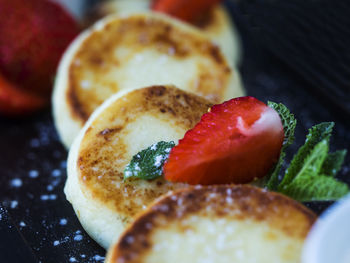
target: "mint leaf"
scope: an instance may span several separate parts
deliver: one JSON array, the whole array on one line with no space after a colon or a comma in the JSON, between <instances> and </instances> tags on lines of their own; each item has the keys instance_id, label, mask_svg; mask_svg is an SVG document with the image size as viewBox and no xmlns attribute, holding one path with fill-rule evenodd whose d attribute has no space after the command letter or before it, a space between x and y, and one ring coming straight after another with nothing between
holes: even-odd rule
<instances>
[{"instance_id":1,"label":"mint leaf","mask_svg":"<svg viewBox=\"0 0 350 263\"><path fill-rule=\"evenodd\" d=\"M291 145L294 141L294 133L297 122L293 114L291 114L289 110L286 106L281 103L277 103L269 101L268 106L276 110L280 117L282 122L285 136L279 159L277 163L273 169L272 169L267 177L270 178L266 182L265 187L270 190L276 190L279 183L279 179L278 177L281 169L284 162L285 156L285 151L287 147Z\"/></svg>"},{"instance_id":2,"label":"mint leaf","mask_svg":"<svg viewBox=\"0 0 350 263\"><path fill-rule=\"evenodd\" d=\"M293 186L293 183L299 179L297 178L309 178L309 180L318 175L321 169L322 165L324 161L327 157L328 151L328 143L327 139L324 139L315 146L310 152L308 156L304 159L300 165L300 169L296 175L294 176L292 181L287 184L283 184L283 182L279 185L278 190L282 193L284 193L284 189L288 187Z\"/></svg>"},{"instance_id":3,"label":"mint leaf","mask_svg":"<svg viewBox=\"0 0 350 263\"><path fill-rule=\"evenodd\" d=\"M304 145L300 148L287 169L284 177L281 183L279 181L279 175L284 162L286 148L294 142L294 132L296 125L296 121L293 114L282 104L278 104L273 102L268 102L268 106L274 109L279 113L284 129L285 137L279 160L275 166L264 180L266 189L278 191L294 199L302 202L309 201L326 201L338 199L349 193L349 189L348 185L333 178L340 169L344 160L346 154L346 150L337 151L333 153L328 153L329 149L329 141L334 124L333 122L327 122L316 125L310 129Z\"/></svg>"},{"instance_id":4,"label":"mint leaf","mask_svg":"<svg viewBox=\"0 0 350 263\"><path fill-rule=\"evenodd\" d=\"M322 123L310 129L305 143L294 157L286 173L285 177L290 170L289 181L284 178L278 187L278 191L300 202L313 201L326 201L338 199L349 193L349 187L345 183L338 181L333 177L340 168L344 160L346 151L338 151L334 153L328 153L329 149L329 145L330 133L333 127L334 123ZM315 144L318 140L319 142Z\"/></svg>"},{"instance_id":5,"label":"mint leaf","mask_svg":"<svg viewBox=\"0 0 350 263\"><path fill-rule=\"evenodd\" d=\"M301 147L299 149L297 153L293 158L291 162L279 187L287 185L294 179L303 167L304 161L316 145L323 140L326 139L328 144L334 124L333 122L324 122L314 126L310 129L308 134L306 138L305 144Z\"/></svg>"},{"instance_id":6,"label":"mint leaf","mask_svg":"<svg viewBox=\"0 0 350 263\"><path fill-rule=\"evenodd\" d=\"M126 167L124 171L124 180L131 178L138 178L148 180L154 179L158 177L162 176L162 171L164 163L167 159L169 155L170 151L175 145L174 141L167 142L161 141L139 152L138 154L134 155L130 163Z\"/></svg>"},{"instance_id":7,"label":"mint leaf","mask_svg":"<svg viewBox=\"0 0 350 263\"><path fill-rule=\"evenodd\" d=\"M336 200L340 198L349 193L349 188L346 184L335 179L331 177L323 175L318 175L309 177L305 176L296 178L292 183L284 187L282 193L296 200L301 202L314 201L327 201Z\"/></svg>"},{"instance_id":8,"label":"mint leaf","mask_svg":"<svg viewBox=\"0 0 350 263\"><path fill-rule=\"evenodd\" d=\"M347 151L345 150L341 150L333 153L329 153L324 163L323 164L321 173L325 175L334 177L337 174L341 167L344 161Z\"/></svg>"}]
</instances>

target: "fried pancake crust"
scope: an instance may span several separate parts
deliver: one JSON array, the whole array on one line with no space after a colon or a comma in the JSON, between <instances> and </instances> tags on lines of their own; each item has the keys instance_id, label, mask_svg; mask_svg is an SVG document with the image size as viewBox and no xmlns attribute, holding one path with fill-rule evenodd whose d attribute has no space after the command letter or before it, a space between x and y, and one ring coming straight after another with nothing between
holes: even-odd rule
<instances>
[{"instance_id":1,"label":"fried pancake crust","mask_svg":"<svg viewBox=\"0 0 350 263\"><path fill-rule=\"evenodd\" d=\"M166 181L162 178L149 181L143 180L123 180L123 172L125 167L135 154L155 143L161 141L176 141L184 136L186 131L192 128L212 104L205 99L171 86L153 86L115 95L95 111L74 143L69 153L68 164L68 177L65 188L67 199L71 202L80 221L88 233L99 243L106 248L117 238L134 216L145 208L158 197L172 190L184 187L184 184L174 184Z\"/></svg>"},{"instance_id":2,"label":"fried pancake crust","mask_svg":"<svg viewBox=\"0 0 350 263\"><path fill-rule=\"evenodd\" d=\"M283 195L266 191L262 189L245 185L220 185L222 186L192 187L179 190L162 197L141 214L128 228L123 234L117 244L110 248L107 258L106 263L157 262L203 262L204 258L208 262L277 262L300 262L301 249L305 238L316 218L315 214L301 204Z\"/></svg>"}]
</instances>

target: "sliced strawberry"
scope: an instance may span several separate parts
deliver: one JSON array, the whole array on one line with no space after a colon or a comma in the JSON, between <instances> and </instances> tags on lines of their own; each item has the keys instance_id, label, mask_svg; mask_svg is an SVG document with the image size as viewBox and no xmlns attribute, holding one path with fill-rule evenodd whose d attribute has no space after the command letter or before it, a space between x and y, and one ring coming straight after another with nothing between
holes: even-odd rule
<instances>
[{"instance_id":1,"label":"sliced strawberry","mask_svg":"<svg viewBox=\"0 0 350 263\"><path fill-rule=\"evenodd\" d=\"M46 106L48 102L47 98L44 98L17 87L13 84L9 82L0 74L0 115L10 116L14 116L23 115L29 114Z\"/></svg>"},{"instance_id":2,"label":"sliced strawberry","mask_svg":"<svg viewBox=\"0 0 350 263\"><path fill-rule=\"evenodd\" d=\"M188 131L178 145L171 150L169 157L163 168L163 171L166 179L173 182L183 182L191 184L204 184L247 183L252 181L256 178L260 178L266 175L269 170L275 163L278 159L284 138L284 133L282 123L277 112L266 105L262 102L252 97L241 97L226 102L222 104L213 106L210 111L202 116L201 120L193 129Z\"/></svg>"},{"instance_id":3,"label":"sliced strawberry","mask_svg":"<svg viewBox=\"0 0 350 263\"><path fill-rule=\"evenodd\" d=\"M188 22L196 21L197 17L210 10L214 6L222 0L153 0L152 4L151 6L152 10L162 12Z\"/></svg>"}]
</instances>

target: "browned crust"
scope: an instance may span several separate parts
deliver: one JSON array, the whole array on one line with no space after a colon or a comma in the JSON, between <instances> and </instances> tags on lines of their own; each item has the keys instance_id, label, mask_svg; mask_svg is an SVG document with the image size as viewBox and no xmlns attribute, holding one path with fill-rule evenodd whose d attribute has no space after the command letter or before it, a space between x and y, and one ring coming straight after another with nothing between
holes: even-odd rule
<instances>
[{"instance_id":1,"label":"browned crust","mask_svg":"<svg viewBox=\"0 0 350 263\"><path fill-rule=\"evenodd\" d=\"M70 85L68 89L67 88L66 96L67 104L71 113L71 116L82 125L86 122L90 115L87 112L84 108L84 107L79 100L76 90ZM69 83L71 83L73 78L72 74L70 72L69 77Z\"/></svg>"},{"instance_id":2,"label":"browned crust","mask_svg":"<svg viewBox=\"0 0 350 263\"><path fill-rule=\"evenodd\" d=\"M192 214L203 215L207 215L213 218L225 217L234 220L241 220L250 219L256 221L264 221L271 225L272 228L281 230L288 236L294 238L303 240L306 236L317 217L314 213L301 204L281 194L266 191L262 189L245 185L223 185L221 186L195 187L179 190L164 197L158 200L136 219L128 228L121 237L119 241L112 249L109 253L110 262L138 262L138 259L142 257L152 245L150 239L153 229L159 227L172 221L180 221Z\"/></svg>"},{"instance_id":3,"label":"browned crust","mask_svg":"<svg viewBox=\"0 0 350 263\"><path fill-rule=\"evenodd\" d=\"M140 189L138 183L144 183L137 180L130 182L123 182L123 170L125 165L131 160L132 156L128 156L127 147L128 142L123 141L124 133L128 124L147 114L161 118L167 121L173 120L174 125L185 132L193 127L212 104L205 99L178 89L173 86L154 86L132 91L120 98L112 104L93 121L85 133L84 137L81 142L77 161L78 177L85 190L90 192L95 200L110 208L122 217L125 216L125 223L145 206L154 201L154 199L167 192L176 188L175 184L165 184L165 180L161 178L150 181L145 181L147 184L147 189ZM142 203L134 202L134 198L138 198L142 199Z\"/></svg>"},{"instance_id":4,"label":"browned crust","mask_svg":"<svg viewBox=\"0 0 350 263\"><path fill-rule=\"evenodd\" d=\"M149 17L141 15L135 15L127 18L117 19L108 22L101 31L95 31L88 37L83 42L77 53L75 54L69 67L68 78L68 87L66 91L66 98L72 118L82 123L86 121L96 107L100 105L104 100L121 89L116 81L112 82L102 78L103 74L111 68L118 68L124 60L120 61L114 55L114 50L118 45L132 47L134 53L141 52L143 49L151 47L161 53L181 60L186 58L192 54L197 54L208 58L213 62L213 67L209 68L199 64L199 76L192 81L193 91L210 99L214 102L220 102L227 88L226 86L231 72L223 56L217 47L210 41L180 29L167 22L162 19ZM103 92L99 91L97 87L92 86L89 90L81 88L81 81L84 80L84 75L86 70L95 72L98 83L94 83L100 88L103 86Z\"/></svg>"}]
</instances>

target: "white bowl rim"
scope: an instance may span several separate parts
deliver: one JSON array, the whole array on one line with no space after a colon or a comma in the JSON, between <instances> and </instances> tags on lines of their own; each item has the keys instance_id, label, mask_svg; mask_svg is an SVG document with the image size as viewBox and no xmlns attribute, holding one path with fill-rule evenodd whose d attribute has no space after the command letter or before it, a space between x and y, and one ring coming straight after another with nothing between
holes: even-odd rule
<instances>
[{"instance_id":1,"label":"white bowl rim","mask_svg":"<svg viewBox=\"0 0 350 263\"><path fill-rule=\"evenodd\" d=\"M321 263L330 262L325 260L329 254L329 253L336 254L334 251L334 247L346 241L339 239L332 239L332 235L334 237L337 231L345 231L349 232L349 239L347 240L347 244L350 244L350 194L349 194L334 204L323 213L312 228L305 242L302 254L302 263ZM348 251L341 251L345 253L343 254L337 255L341 258L333 258L332 262L341 262L342 257L344 257L346 253L349 253L349 249ZM348 224L341 223L347 220ZM327 244L327 249L322 249L326 246Z\"/></svg>"}]
</instances>

